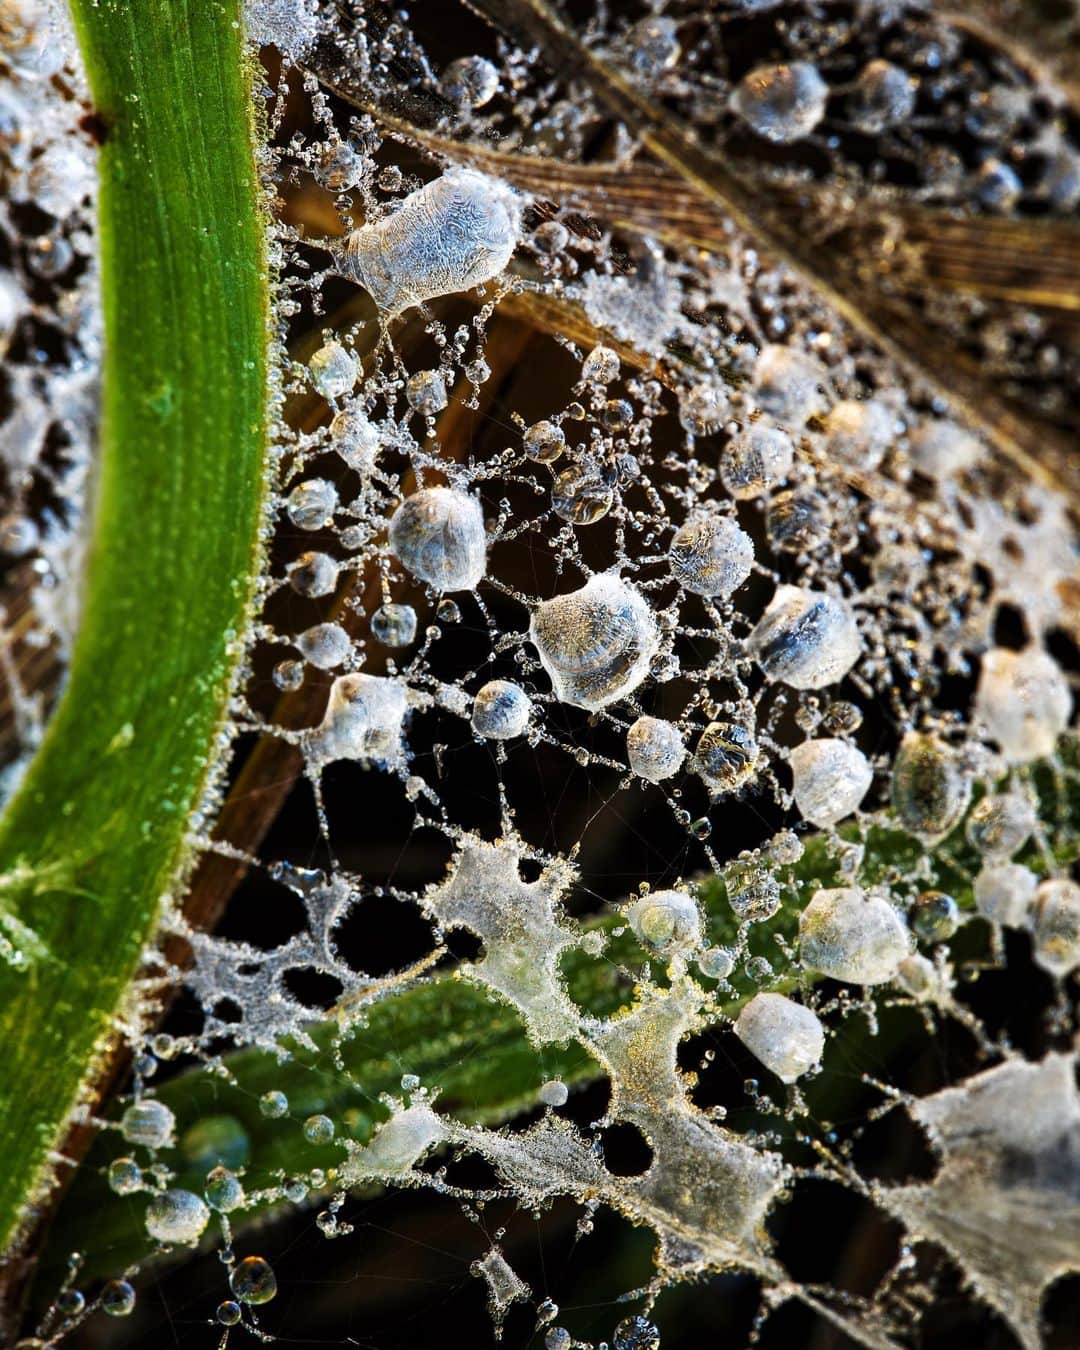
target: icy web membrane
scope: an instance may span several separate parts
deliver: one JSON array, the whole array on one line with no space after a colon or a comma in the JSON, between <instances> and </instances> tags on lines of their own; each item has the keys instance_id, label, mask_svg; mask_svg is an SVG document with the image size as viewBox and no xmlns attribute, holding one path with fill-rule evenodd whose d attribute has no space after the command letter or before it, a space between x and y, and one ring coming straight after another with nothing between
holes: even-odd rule
<instances>
[{"instance_id":1,"label":"icy web membrane","mask_svg":"<svg viewBox=\"0 0 1080 1350\"><path fill-rule=\"evenodd\" d=\"M275 441L273 527L259 617L234 701L231 756L303 823L282 838L214 800L191 825L213 874L261 887L261 913L197 932L174 910L130 1003L134 1081L79 1177L56 1239L71 1257L25 1347L57 1344L94 1318L132 1314L144 1266L201 1243L221 1252L219 1287L199 1313L224 1345L246 1333L273 1340L279 1277L249 1222L271 1208L310 1207L325 1238L350 1241L350 1206L375 1187L432 1188L476 1221L473 1271L486 1287L493 1335L554 1349L669 1345L660 1295L682 1282L735 1273L760 1291L748 1344L792 1301L866 1347L917 1345L941 1284L954 1277L1024 1350L1043 1345L1046 1292L1080 1266L1080 1114L1074 1053L1080 888L1070 875L1080 824L1072 717L1080 579L1069 499L1050 473L1028 472L1004 457L973 409L949 403L949 369L919 373L846 319L762 238L654 160L641 126L613 116L598 87L609 74L687 125L821 246L846 251L889 296L916 296L928 334L972 358L1048 444L1076 430L1076 334L1055 306L958 285L943 261L1027 218L1065 226L1080 204L1078 128L1065 93L988 38L916 4L596 4L567 37L585 57L561 69L518 32L489 30L474 14L260 0L246 18L266 63L267 146L284 401ZM20 0L0 11L2 457L8 575L2 660L10 779L33 748L75 618L79 520L93 431L98 352L92 237L93 143L78 127L80 81L62 13ZM588 1335L522 1275L483 1207L509 1198L531 1213L573 1201L585 1260L596 1215L608 1209L656 1238L650 1277ZM894 1225L891 1254L866 1290L804 1278L780 1250L785 1202L841 1189ZM901 1116L926 1145L923 1170L892 1176L863 1162L864 1142ZM181 992L164 1030L144 1032L138 1008L166 988ZM636 1130L649 1161L613 1169L604 1140ZM31 963L34 936L1 926L0 953ZM574 1114L580 1084L607 1083L594 1118ZM1039 1003L1023 1024L1010 1015L1014 977ZM935 1047L962 1038L961 1072Z\"/></svg>"}]
</instances>

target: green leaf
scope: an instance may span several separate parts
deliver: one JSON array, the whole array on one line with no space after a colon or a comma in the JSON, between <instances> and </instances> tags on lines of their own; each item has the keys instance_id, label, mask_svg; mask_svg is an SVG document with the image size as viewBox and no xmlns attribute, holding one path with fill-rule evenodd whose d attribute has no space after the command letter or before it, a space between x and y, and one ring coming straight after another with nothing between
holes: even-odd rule
<instances>
[{"instance_id":1,"label":"green leaf","mask_svg":"<svg viewBox=\"0 0 1080 1350\"><path fill-rule=\"evenodd\" d=\"M243 52L238 0L73 0L72 9L97 111L107 131L100 162L100 240L106 341L100 457L80 628L66 691L41 748L0 824L0 928L23 955L23 967L0 966L0 1032L6 1059L0 1086L0 1250L25 1236L48 1192L76 1103L93 1100L110 1054L118 1013L131 1020L130 985L168 895L182 893L191 818L209 784L258 568L267 446L268 284L249 87L251 72Z\"/></svg>"}]
</instances>

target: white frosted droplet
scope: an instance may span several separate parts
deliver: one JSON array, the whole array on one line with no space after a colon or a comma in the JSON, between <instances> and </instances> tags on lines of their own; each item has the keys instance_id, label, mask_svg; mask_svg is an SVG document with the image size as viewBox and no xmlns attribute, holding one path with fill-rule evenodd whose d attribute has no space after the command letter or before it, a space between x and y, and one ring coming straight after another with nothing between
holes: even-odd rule
<instances>
[{"instance_id":1,"label":"white frosted droplet","mask_svg":"<svg viewBox=\"0 0 1080 1350\"><path fill-rule=\"evenodd\" d=\"M646 715L638 718L627 731L627 750L630 767L637 776L656 783L672 776L678 771L686 757L686 748L681 734L673 724L665 720Z\"/></svg>"},{"instance_id":2,"label":"white frosted droplet","mask_svg":"<svg viewBox=\"0 0 1080 1350\"><path fill-rule=\"evenodd\" d=\"M559 1080L549 1080L542 1085L539 1092L540 1100L546 1105L556 1108L563 1106L568 1100L569 1092L566 1084Z\"/></svg>"},{"instance_id":3,"label":"white frosted droplet","mask_svg":"<svg viewBox=\"0 0 1080 1350\"><path fill-rule=\"evenodd\" d=\"M976 908L982 916L994 923L1010 927L1024 927L1034 899L1038 881L1037 876L1027 867L1011 862L996 862L983 867L975 877L973 891Z\"/></svg>"},{"instance_id":4,"label":"white frosted droplet","mask_svg":"<svg viewBox=\"0 0 1080 1350\"><path fill-rule=\"evenodd\" d=\"M880 896L867 896L858 886L818 890L800 917L800 956L804 966L835 979L860 985L874 985L890 980L909 951L908 931L896 910Z\"/></svg>"},{"instance_id":5,"label":"white frosted droplet","mask_svg":"<svg viewBox=\"0 0 1080 1350\"><path fill-rule=\"evenodd\" d=\"M129 1142L153 1149L170 1146L173 1141L176 1121L173 1111L163 1102L155 1098L144 1098L126 1109L121 1119L121 1134Z\"/></svg>"},{"instance_id":6,"label":"white frosted droplet","mask_svg":"<svg viewBox=\"0 0 1080 1350\"><path fill-rule=\"evenodd\" d=\"M1034 803L1018 791L999 794L990 794L982 798L970 812L966 827L966 834L970 843L989 859L1004 859L1011 857L1030 837L1037 825L1037 815Z\"/></svg>"},{"instance_id":7,"label":"white frosted droplet","mask_svg":"<svg viewBox=\"0 0 1080 1350\"><path fill-rule=\"evenodd\" d=\"M502 183L472 170L454 168L405 198L393 214L352 232L337 260L341 272L363 286L382 310L392 314L440 296L471 289L496 277L508 264L519 237L519 209L515 195Z\"/></svg>"},{"instance_id":8,"label":"white frosted droplet","mask_svg":"<svg viewBox=\"0 0 1080 1350\"><path fill-rule=\"evenodd\" d=\"M818 126L825 114L830 89L814 65L803 60L788 63L757 67L744 76L731 96L731 108L757 134L774 143L790 143L806 137Z\"/></svg>"},{"instance_id":9,"label":"white frosted droplet","mask_svg":"<svg viewBox=\"0 0 1080 1350\"><path fill-rule=\"evenodd\" d=\"M156 1194L151 1200L146 1210L145 1225L150 1236L163 1243L191 1245L199 1240L210 1219L210 1211L204 1201L194 1193L180 1189L172 1189Z\"/></svg>"},{"instance_id":10,"label":"white frosted droplet","mask_svg":"<svg viewBox=\"0 0 1080 1350\"><path fill-rule=\"evenodd\" d=\"M522 735L527 731L532 713L532 702L519 686L506 680L493 680L484 685L478 692L474 701L471 721L473 729L477 734L486 738L500 740L509 739Z\"/></svg>"},{"instance_id":11,"label":"white frosted droplet","mask_svg":"<svg viewBox=\"0 0 1080 1350\"><path fill-rule=\"evenodd\" d=\"M345 759L382 768L392 767L401 763L403 755L402 737L404 722L409 706L405 687L399 680L358 673L339 676L332 684L325 714L320 725L308 734L311 759L319 765Z\"/></svg>"},{"instance_id":12,"label":"white frosted droplet","mask_svg":"<svg viewBox=\"0 0 1080 1350\"><path fill-rule=\"evenodd\" d=\"M1034 645L1018 652L1002 648L992 649L983 656L975 703L976 715L1011 763L1025 763L1051 755L1059 737L1068 725L1072 707L1072 695L1062 670L1048 653Z\"/></svg>"},{"instance_id":13,"label":"white frosted droplet","mask_svg":"<svg viewBox=\"0 0 1080 1350\"><path fill-rule=\"evenodd\" d=\"M815 360L799 350L778 344L770 344L762 348L754 365L753 382L758 402L766 411L783 423L800 428L810 416L824 407L824 401L819 389L825 378L824 371Z\"/></svg>"},{"instance_id":14,"label":"white frosted droplet","mask_svg":"<svg viewBox=\"0 0 1080 1350\"><path fill-rule=\"evenodd\" d=\"M485 574L487 544L481 507L475 498L459 489L435 487L418 491L405 499L394 512L389 525L389 548L412 574L438 591L473 590Z\"/></svg>"},{"instance_id":15,"label":"white frosted droplet","mask_svg":"<svg viewBox=\"0 0 1080 1350\"><path fill-rule=\"evenodd\" d=\"M792 751L789 760L793 776L793 790L797 807L804 819L819 827L826 828L839 822L858 808L871 784L873 772L865 756L858 748L840 739L822 738L804 742Z\"/></svg>"},{"instance_id":16,"label":"white frosted droplet","mask_svg":"<svg viewBox=\"0 0 1080 1350\"><path fill-rule=\"evenodd\" d=\"M581 589L539 604L533 614L529 634L560 701L593 711L628 695L644 681L659 645L659 632L648 602L632 585L611 572L593 576Z\"/></svg>"},{"instance_id":17,"label":"white frosted droplet","mask_svg":"<svg viewBox=\"0 0 1080 1350\"><path fill-rule=\"evenodd\" d=\"M824 421L828 455L832 459L850 468L869 473L879 465L895 434L895 418L883 404L875 400L846 399L834 404Z\"/></svg>"},{"instance_id":18,"label":"white frosted droplet","mask_svg":"<svg viewBox=\"0 0 1080 1350\"><path fill-rule=\"evenodd\" d=\"M909 457L914 467L927 476L937 479L951 476L971 467L981 455L981 448L977 439L955 423L943 420L936 420L925 423L912 432L909 441Z\"/></svg>"},{"instance_id":19,"label":"white frosted droplet","mask_svg":"<svg viewBox=\"0 0 1080 1350\"><path fill-rule=\"evenodd\" d=\"M726 491L737 500L749 500L760 496L785 479L791 471L794 461L794 449L790 436L782 429L757 424L736 435L723 451L720 462L720 477Z\"/></svg>"},{"instance_id":20,"label":"white frosted droplet","mask_svg":"<svg viewBox=\"0 0 1080 1350\"><path fill-rule=\"evenodd\" d=\"M342 666L350 657L352 650L351 640L343 627L335 623L322 623L309 628L296 637L296 645L306 660L318 669L329 670Z\"/></svg>"},{"instance_id":21,"label":"white frosted droplet","mask_svg":"<svg viewBox=\"0 0 1080 1350\"><path fill-rule=\"evenodd\" d=\"M783 584L777 590L763 616L747 639L747 647L769 679L785 683L796 689L821 689L842 679L854 665L861 652L861 639L851 611L844 599L823 593Z\"/></svg>"},{"instance_id":22,"label":"white frosted droplet","mask_svg":"<svg viewBox=\"0 0 1080 1350\"><path fill-rule=\"evenodd\" d=\"M666 890L645 894L627 907L626 915L631 927L640 940L666 954L682 952L701 945L701 917L696 902L686 891Z\"/></svg>"},{"instance_id":23,"label":"white frosted droplet","mask_svg":"<svg viewBox=\"0 0 1080 1350\"><path fill-rule=\"evenodd\" d=\"M735 1024L735 1033L757 1059L786 1083L792 1083L819 1062L824 1048L825 1034L821 1021L811 1009L777 993L764 992L758 994L744 1006Z\"/></svg>"},{"instance_id":24,"label":"white frosted droplet","mask_svg":"<svg viewBox=\"0 0 1080 1350\"><path fill-rule=\"evenodd\" d=\"M310 359L308 365L312 383L319 394L328 399L339 399L352 390L358 377L359 365L357 358L338 343L332 341L319 348Z\"/></svg>"},{"instance_id":25,"label":"white frosted droplet","mask_svg":"<svg viewBox=\"0 0 1080 1350\"><path fill-rule=\"evenodd\" d=\"M751 572L754 556L753 542L731 517L715 511L694 514L676 531L668 551L672 573L685 589L699 595L725 599L745 582Z\"/></svg>"},{"instance_id":26,"label":"white frosted droplet","mask_svg":"<svg viewBox=\"0 0 1080 1350\"><path fill-rule=\"evenodd\" d=\"M1063 977L1080 967L1080 885L1068 878L1053 878L1042 882L1037 888L1030 914L1035 958L1037 963L1052 974Z\"/></svg>"}]
</instances>

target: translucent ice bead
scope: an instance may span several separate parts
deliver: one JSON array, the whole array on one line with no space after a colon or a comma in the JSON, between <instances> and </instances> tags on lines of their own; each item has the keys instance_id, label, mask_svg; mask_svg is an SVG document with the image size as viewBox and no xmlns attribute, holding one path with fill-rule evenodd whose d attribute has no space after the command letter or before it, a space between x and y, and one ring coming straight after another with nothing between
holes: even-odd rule
<instances>
[{"instance_id":1,"label":"translucent ice bead","mask_svg":"<svg viewBox=\"0 0 1080 1350\"><path fill-rule=\"evenodd\" d=\"M394 603L388 603L376 609L371 618L371 630L374 637L383 645L394 648L401 648L409 645L415 640L417 629L417 615L412 606Z\"/></svg>"},{"instance_id":2,"label":"translucent ice bead","mask_svg":"<svg viewBox=\"0 0 1080 1350\"><path fill-rule=\"evenodd\" d=\"M636 775L656 784L672 776L678 771L686 757L686 747L678 728L668 721L645 715L638 718L627 731L627 750L630 767Z\"/></svg>"},{"instance_id":3,"label":"translucent ice bead","mask_svg":"<svg viewBox=\"0 0 1080 1350\"><path fill-rule=\"evenodd\" d=\"M171 1146L173 1141L176 1121L173 1112L166 1104L155 1098L145 1098L127 1107L121 1119L121 1133L127 1142L153 1149Z\"/></svg>"},{"instance_id":4,"label":"translucent ice bead","mask_svg":"<svg viewBox=\"0 0 1080 1350\"><path fill-rule=\"evenodd\" d=\"M917 89L916 83L905 70L884 59L874 59L865 66L856 78L854 88L849 96L849 117L858 129L869 134L876 134L907 121L914 109Z\"/></svg>"},{"instance_id":5,"label":"translucent ice bead","mask_svg":"<svg viewBox=\"0 0 1080 1350\"><path fill-rule=\"evenodd\" d=\"M981 447L977 439L954 422L943 420L928 421L913 432L909 439L909 457L914 467L927 476L936 479L948 477L971 467L981 455Z\"/></svg>"},{"instance_id":6,"label":"translucent ice bead","mask_svg":"<svg viewBox=\"0 0 1080 1350\"><path fill-rule=\"evenodd\" d=\"M309 531L321 529L331 521L338 504L337 488L328 480L316 478L303 481L293 489L286 500L286 509L290 520L297 528Z\"/></svg>"},{"instance_id":7,"label":"translucent ice bead","mask_svg":"<svg viewBox=\"0 0 1080 1350\"><path fill-rule=\"evenodd\" d=\"M976 715L1011 763L1025 763L1050 755L1068 724L1072 708L1072 695L1062 670L1050 655L1037 646L1030 646L1019 652L1001 648L992 649L983 656L975 703Z\"/></svg>"},{"instance_id":8,"label":"translucent ice bead","mask_svg":"<svg viewBox=\"0 0 1080 1350\"><path fill-rule=\"evenodd\" d=\"M821 689L842 679L856 663L861 651L861 639L850 608L842 598L789 585L780 585L762 618L747 638L747 647L769 679L803 690Z\"/></svg>"},{"instance_id":9,"label":"translucent ice bead","mask_svg":"<svg viewBox=\"0 0 1080 1350\"><path fill-rule=\"evenodd\" d=\"M956 826L966 811L971 796L971 780L954 750L931 734L911 732L903 738L893 763L890 794L893 808L902 826L911 833L929 843L939 841Z\"/></svg>"},{"instance_id":10,"label":"translucent ice bead","mask_svg":"<svg viewBox=\"0 0 1080 1350\"><path fill-rule=\"evenodd\" d=\"M726 598L745 582L750 574L754 558L753 542L733 519L716 511L693 514L676 532L668 549L672 573L685 589L699 595L715 598Z\"/></svg>"},{"instance_id":11,"label":"translucent ice bead","mask_svg":"<svg viewBox=\"0 0 1080 1350\"><path fill-rule=\"evenodd\" d=\"M759 748L752 731L740 723L717 721L709 724L701 734L695 750L694 767L713 798L736 792L754 777L758 769Z\"/></svg>"},{"instance_id":12,"label":"translucent ice bead","mask_svg":"<svg viewBox=\"0 0 1080 1350\"><path fill-rule=\"evenodd\" d=\"M422 370L410 376L406 385L406 397L410 407L415 411L425 416L431 416L447 407L448 397L445 381L439 370Z\"/></svg>"},{"instance_id":13,"label":"translucent ice bead","mask_svg":"<svg viewBox=\"0 0 1080 1350\"><path fill-rule=\"evenodd\" d=\"M729 401L726 391L714 384L703 383L694 386L680 395L679 408L679 421L685 430L696 435L708 435L717 431L723 423L728 413Z\"/></svg>"},{"instance_id":14,"label":"translucent ice bead","mask_svg":"<svg viewBox=\"0 0 1080 1350\"><path fill-rule=\"evenodd\" d=\"M327 399L337 400L351 391L355 385L359 371L359 363L356 357L336 342L329 342L317 350L310 359L308 365L312 383L318 393Z\"/></svg>"},{"instance_id":15,"label":"translucent ice bead","mask_svg":"<svg viewBox=\"0 0 1080 1350\"><path fill-rule=\"evenodd\" d=\"M647 601L632 585L611 572L594 576L578 590L538 604L530 624L530 636L559 701L594 711L628 695L645 680L659 645L659 630Z\"/></svg>"},{"instance_id":16,"label":"translucent ice bead","mask_svg":"<svg viewBox=\"0 0 1080 1350\"><path fill-rule=\"evenodd\" d=\"M723 451L720 462L720 477L726 491L733 497L740 500L749 500L760 496L785 479L791 471L794 460L794 449L790 436L781 429L760 425L755 425L736 435Z\"/></svg>"},{"instance_id":17,"label":"translucent ice bead","mask_svg":"<svg viewBox=\"0 0 1080 1350\"><path fill-rule=\"evenodd\" d=\"M275 1273L269 1263L263 1258L256 1256L249 1256L237 1263L230 1274L229 1283L233 1294L240 1301L249 1305L259 1305L267 1303L275 1297L278 1287Z\"/></svg>"},{"instance_id":18,"label":"translucent ice bead","mask_svg":"<svg viewBox=\"0 0 1080 1350\"><path fill-rule=\"evenodd\" d=\"M344 759L354 760L366 766L386 767L398 764L402 755L402 730L408 707L407 691L398 680L358 673L340 676L333 682L324 718L309 736L311 754L316 763L323 764Z\"/></svg>"},{"instance_id":19,"label":"translucent ice bead","mask_svg":"<svg viewBox=\"0 0 1080 1350\"><path fill-rule=\"evenodd\" d=\"M499 275L510 260L519 236L519 208L513 193L498 181L468 169L452 169L406 197L394 213L352 232L337 259L341 272L363 286L382 310L392 314L423 302L476 287Z\"/></svg>"},{"instance_id":20,"label":"translucent ice bead","mask_svg":"<svg viewBox=\"0 0 1080 1350\"><path fill-rule=\"evenodd\" d=\"M883 404L873 399L862 400L846 399L834 405L824 420L828 456L846 467L866 472L877 468L895 436L895 418Z\"/></svg>"},{"instance_id":21,"label":"translucent ice bead","mask_svg":"<svg viewBox=\"0 0 1080 1350\"><path fill-rule=\"evenodd\" d=\"M447 65L440 80L440 88L447 98L462 108L477 109L488 103L498 91L500 82L497 69L489 60L480 56L469 56L456 59Z\"/></svg>"},{"instance_id":22,"label":"translucent ice bead","mask_svg":"<svg viewBox=\"0 0 1080 1350\"><path fill-rule=\"evenodd\" d=\"M503 740L523 735L527 731L532 713L532 702L519 686L506 680L493 680L484 685L478 692L474 701L472 716L472 726L477 735L490 739Z\"/></svg>"},{"instance_id":23,"label":"translucent ice bead","mask_svg":"<svg viewBox=\"0 0 1080 1350\"><path fill-rule=\"evenodd\" d=\"M800 428L809 417L824 407L819 387L826 376L816 361L802 352L784 345L770 344L762 349L756 360L753 373L753 382L759 404L776 419L786 424Z\"/></svg>"},{"instance_id":24,"label":"translucent ice bead","mask_svg":"<svg viewBox=\"0 0 1080 1350\"><path fill-rule=\"evenodd\" d=\"M1052 974L1062 977L1080 967L1080 885L1067 878L1054 878L1042 882L1036 890L1031 915L1035 961Z\"/></svg>"},{"instance_id":25,"label":"translucent ice bead","mask_svg":"<svg viewBox=\"0 0 1080 1350\"><path fill-rule=\"evenodd\" d=\"M800 956L804 966L832 978L854 984L874 985L890 980L909 951L908 933L902 920L893 907L881 897L866 895L858 886L818 890L800 917Z\"/></svg>"},{"instance_id":26,"label":"translucent ice bead","mask_svg":"<svg viewBox=\"0 0 1080 1350\"><path fill-rule=\"evenodd\" d=\"M971 811L966 826L967 838L972 845L988 858L1009 858L1025 843L1034 831L1037 821L1035 807L1030 799L1018 792L990 794L982 798Z\"/></svg>"},{"instance_id":27,"label":"translucent ice bead","mask_svg":"<svg viewBox=\"0 0 1080 1350\"><path fill-rule=\"evenodd\" d=\"M530 426L524 434L523 441L525 453L532 460L542 463L550 463L559 458L566 446L565 434L559 425L547 420L543 420Z\"/></svg>"},{"instance_id":28,"label":"translucent ice bead","mask_svg":"<svg viewBox=\"0 0 1080 1350\"><path fill-rule=\"evenodd\" d=\"M438 591L474 590L485 573L487 544L481 507L475 498L460 490L444 487L433 487L415 492L401 503L391 518L389 526L389 548L411 573Z\"/></svg>"},{"instance_id":29,"label":"translucent ice bead","mask_svg":"<svg viewBox=\"0 0 1080 1350\"><path fill-rule=\"evenodd\" d=\"M839 822L858 808L871 784L873 772L864 754L857 748L840 739L820 738L804 742L792 751L789 760L793 776L793 789L796 805L804 819L816 826L826 828Z\"/></svg>"},{"instance_id":30,"label":"translucent ice bead","mask_svg":"<svg viewBox=\"0 0 1080 1350\"><path fill-rule=\"evenodd\" d=\"M814 65L802 60L789 63L757 67L744 76L731 96L731 108L758 135L775 143L790 143L806 137L818 126L825 114L829 88Z\"/></svg>"},{"instance_id":31,"label":"translucent ice bead","mask_svg":"<svg viewBox=\"0 0 1080 1350\"><path fill-rule=\"evenodd\" d=\"M306 660L318 669L329 670L338 668L348 660L352 651L351 641L345 629L335 623L322 623L309 628L296 637L296 645Z\"/></svg>"},{"instance_id":32,"label":"translucent ice bead","mask_svg":"<svg viewBox=\"0 0 1080 1350\"><path fill-rule=\"evenodd\" d=\"M312 598L317 598L331 594L336 588L338 576L338 563L329 555L321 552L309 551L301 555L287 566L287 572L290 585L298 594Z\"/></svg>"},{"instance_id":33,"label":"translucent ice bead","mask_svg":"<svg viewBox=\"0 0 1080 1350\"><path fill-rule=\"evenodd\" d=\"M153 1196L147 1208L145 1219L145 1226L150 1236L163 1243L192 1245L198 1241L209 1222L210 1212L203 1200L192 1192L180 1189L164 1191Z\"/></svg>"},{"instance_id":34,"label":"translucent ice bead","mask_svg":"<svg viewBox=\"0 0 1080 1350\"><path fill-rule=\"evenodd\" d=\"M681 52L677 24L670 17L653 15L638 21L630 27L625 38L625 49L628 60L636 75L650 82L677 65Z\"/></svg>"},{"instance_id":35,"label":"translucent ice bead","mask_svg":"<svg viewBox=\"0 0 1080 1350\"><path fill-rule=\"evenodd\" d=\"M824 1029L817 1015L810 1009L778 993L763 992L756 995L745 1005L735 1024L736 1035L754 1056L785 1083L792 1083L819 1062L824 1048Z\"/></svg>"},{"instance_id":36,"label":"translucent ice bead","mask_svg":"<svg viewBox=\"0 0 1080 1350\"><path fill-rule=\"evenodd\" d=\"M1026 924L1038 884L1037 876L1025 866L1010 862L996 862L984 865L975 878L973 885L974 900L978 913L993 923L1014 928L1022 927Z\"/></svg>"},{"instance_id":37,"label":"translucent ice bead","mask_svg":"<svg viewBox=\"0 0 1080 1350\"><path fill-rule=\"evenodd\" d=\"M582 379L587 382L605 385L609 384L618 378L620 371L620 362L617 353L609 347L601 344L594 347L582 364Z\"/></svg>"},{"instance_id":38,"label":"translucent ice bead","mask_svg":"<svg viewBox=\"0 0 1080 1350\"><path fill-rule=\"evenodd\" d=\"M337 413L329 426L332 446L350 468L358 472L367 472L374 466L380 447L380 432L361 409L348 409Z\"/></svg>"},{"instance_id":39,"label":"translucent ice bead","mask_svg":"<svg viewBox=\"0 0 1080 1350\"><path fill-rule=\"evenodd\" d=\"M668 955L699 946L701 941L701 917L696 903L688 893L676 889L648 893L635 901L627 908L626 915L632 929L642 942Z\"/></svg>"}]
</instances>

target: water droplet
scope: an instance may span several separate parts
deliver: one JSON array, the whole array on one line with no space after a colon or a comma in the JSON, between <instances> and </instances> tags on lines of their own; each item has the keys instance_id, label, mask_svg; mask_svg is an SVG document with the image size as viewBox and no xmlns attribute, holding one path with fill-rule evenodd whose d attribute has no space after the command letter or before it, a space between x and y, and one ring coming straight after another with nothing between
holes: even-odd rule
<instances>
[{"instance_id":1,"label":"water droplet","mask_svg":"<svg viewBox=\"0 0 1080 1350\"><path fill-rule=\"evenodd\" d=\"M119 1195L126 1195L134 1193L141 1189L143 1181L141 1169L134 1159L127 1157L115 1158L110 1164L108 1171L108 1185L113 1192Z\"/></svg>"},{"instance_id":2,"label":"water droplet","mask_svg":"<svg viewBox=\"0 0 1080 1350\"><path fill-rule=\"evenodd\" d=\"M541 1102L550 1107L555 1108L562 1107L568 1101L569 1091L565 1083L559 1080L551 1080L546 1082L541 1086L539 1094Z\"/></svg>"},{"instance_id":3,"label":"water droplet","mask_svg":"<svg viewBox=\"0 0 1080 1350\"><path fill-rule=\"evenodd\" d=\"M260 1305L271 1301L277 1293L277 1279L272 1267L265 1259L257 1256L249 1256L240 1261L234 1268L229 1277L230 1288L240 1302L250 1305Z\"/></svg>"},{"instance_id":4,"label":"water droplet","mask_svg":"<svg viewBox=\"0 0 1080 1350\"><path fill-rule=\"evenodd\" d=\"M135 1306L136 1294L134 1287L127 1280L118 1279L108 1281L103 1287L100 1298L101 1306L105 1313L114 1317L122 1317L130 1315Z\"/></svg>"},{"instance_id":5,"label":"water droplet","mask_svg":"<svg viewBox=\"0 0 1080 1350\"><path fill-rule=\"evenodd\" d=\"M260 1113L266 1118L273 1119L284 1117L290 1108L287 1096L279 1090L270 1090L262 1095L259 1102Z\"/></svg>"},{"instance_id":6,"label":"water droplet","mask_svg":"<svg viewBox=\"0 0 1080 1350\"><path fill-rule=\"evenodd\" d=\"M172 1189L156 1194L149 1203L145 1217L145 1225L150 1236L163 1243L192 1245L197 1242L209 1222L210 1212L203 1200L192 1192L180 1189Z\"/></svg>"},{"instance_id":7,"label":"water droplet","mask_svg":"<svg viewBox=\"0 0 1080 1350\"><path fill-rule=\"evenodd\" d=\"M749 578L754 559L753 542L731 517L714 510L699 512L690 516L676 532L670 545L669 556L672 573L685 590L707 597L727 598Z\"/></svg>"},{"instance_id":8,"label":"water droplet","mask_svg":"<svg viewBox=\"0 0 1080 1350\"><path fill-rule=\"evenodd\" d=\"M338 506L338 495L334 484L324 479L309 479L298 484L290 493L286 502L286 509L290 520L297 528L307 531L314 531L322 528L330 522Z\"/></svg>"},{"instance_id":9,"label":"water droplet","mask_svg":"<svg viewBox=\"0 0 1080 1350\"><path fill-rule=\"evenodd\" d=\"M331 1118L323 1114L313 1114L304 1121L303 1128L304 1137L310 1144L323 1145L329 1143L334 1138L335 1130L335 1123Z\"/></svg>"},{"instance_id":10,"label":"water droplet","mask_svg":"<svg viewBox=\"0 0 1080 1350\"><path fill-rule=\"evenodd\" d=\"M121 1133L127 1142L153 1149L172 1146L176 1121L172 1110L164 1103L155 1098L145 1098L127 1107L121 1119Z\"/></svg>"}]
</instances>

